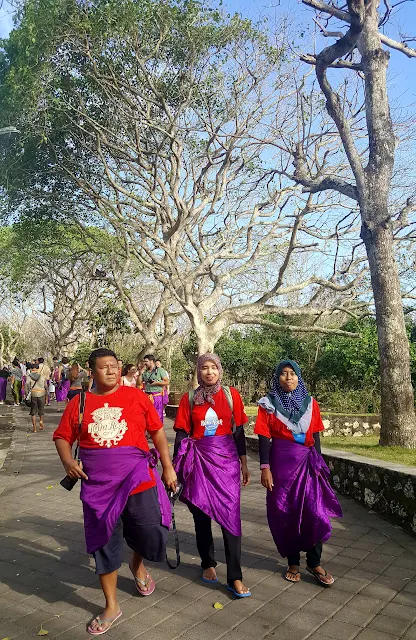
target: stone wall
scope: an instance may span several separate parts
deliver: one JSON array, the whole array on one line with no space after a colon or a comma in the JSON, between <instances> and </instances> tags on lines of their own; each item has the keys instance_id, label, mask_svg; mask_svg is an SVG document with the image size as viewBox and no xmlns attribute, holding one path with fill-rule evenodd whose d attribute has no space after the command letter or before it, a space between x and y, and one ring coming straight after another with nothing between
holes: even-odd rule
<instances>
[{"instance_id":1,"label":"stone wall","mask_svg":"<svg viewBox=\"0 0 416 640\"><path fill-rule=\"evenodd\" d=\"M391 463L356 455L341 451L331 450L323 448L323 456L331 472L331 482L336 491L352 499L378 514L390 522L401 527L410 534L416 536L416 467ZM249 450L258 452L258 438L254 436L247 436L247 445Z\"/></svg>"}]
</instances>

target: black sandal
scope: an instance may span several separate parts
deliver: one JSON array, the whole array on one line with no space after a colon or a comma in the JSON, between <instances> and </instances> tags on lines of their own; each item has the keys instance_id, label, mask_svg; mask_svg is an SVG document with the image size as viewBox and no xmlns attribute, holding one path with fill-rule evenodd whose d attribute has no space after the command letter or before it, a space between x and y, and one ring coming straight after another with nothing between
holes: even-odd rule
<instances>
[{"instance_id":1,"label":"black sandal","mask_svg":"<svg viewBox=\"0 0 416 640\"><path fill-rule=\"evenodd\" d=\"M284 575L285 580L290 581L288 582L295 583L300 582L300 580L293 580L287 577L289 575L295 576L300 575L300 571L294 572L289 570L289 568L288 568L285 573L285 577Z\"/></svg>"},{"instance_id":2,"label":"black sandal","mask_svg":"<svg viewBox=\"0 0 416 640\"><path fill-rule=\"evenodd\" d=\"M324 569L324 573L317 572L314 570L310 568L306 567L307 571L315 577L320 584L326 587L327 587L331 586L334 582L334 578L332 576L332 582L325 582L320 578L322 577L326 577L328 576L328 572Z\"/></svg>"}]
</instances>

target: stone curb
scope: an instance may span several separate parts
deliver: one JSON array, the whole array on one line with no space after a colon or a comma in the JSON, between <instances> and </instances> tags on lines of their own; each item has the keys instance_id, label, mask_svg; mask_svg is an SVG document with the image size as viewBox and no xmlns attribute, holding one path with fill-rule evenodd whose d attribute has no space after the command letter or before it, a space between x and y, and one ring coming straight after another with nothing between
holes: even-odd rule
<instances>
[{"instance_id":1,"label":"stone curb","mask_svg":"<svg viewBox=\"0 0 416 640\"><path fill-rule=\"evenodd\" d=\"M27 444L28 422L28 416L20 412L20 406L17 411L13 408L10 414L13 428L14 427L10 446L2 467L0 471L0 496L12 480L20 471L24 462Z\"/></svg>"}]
</instances>

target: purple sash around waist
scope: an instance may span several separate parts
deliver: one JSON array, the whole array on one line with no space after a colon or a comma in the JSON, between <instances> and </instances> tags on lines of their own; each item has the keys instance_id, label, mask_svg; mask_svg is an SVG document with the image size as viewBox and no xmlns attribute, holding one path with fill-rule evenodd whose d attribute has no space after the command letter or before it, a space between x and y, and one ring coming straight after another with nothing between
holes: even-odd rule
<instances>
[{"instance_id":1,"label":"purple sash around waist","mask_svg":"<svg viewBox=\"0 0 416 640\"><path fill-rule=\"evenodd\" d=\"M322 457L314 447L308 447L283 439L273 438L270 453L270 466L273 478L274 486L272 491L267 491L267 516L271 532L278 551L284 557L302 551L307 551L320 541L324 542L330 537L331 529L330 517L342 517L342 510L337 498L329 482L329 470Z\"/></svg>"},{"instance_id":2,"label":"purple sash around waist","mask_svg":"<svg viewBox=\"0 0 416 640\"><path fill-rule=\"evenodd\" d=\"M104 546L109 541L117 521L125 507L130 494L140 483L152 480L148 468L152 468L156 479L162 526L169 527L171 522L171 506L166 492L157 470L158 455L155 449L147 451L130 446L100 450L80 448L80 455L85 473L88 475L88 481L82 481L81 492L80 496L83 503L85 536L88 553L92 553Z\"/></svg>"},{"instance_id":3,"label":"purple sash around waist","mask_svg":"<svg viewBox=\"0 0 416 640\"><path fill-rule=\"evenodd\" d=\"M211 437L203 437L199 439L189 438L182 440L174 465L179 479L183 486L181 497L182 501L191 503L232 534L236 536L241 536L240 500L240 466L235 443L233 436L215 436Z\"/></svg>"}]
</instances>

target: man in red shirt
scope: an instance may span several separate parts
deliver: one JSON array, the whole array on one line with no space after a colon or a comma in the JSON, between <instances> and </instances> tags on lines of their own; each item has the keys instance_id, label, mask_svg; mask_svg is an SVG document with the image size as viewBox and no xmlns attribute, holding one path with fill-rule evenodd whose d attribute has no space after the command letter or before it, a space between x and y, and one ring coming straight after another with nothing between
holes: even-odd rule
<instances>
[{"instance_id":1,"label":"man in red shirt","mask_svg":"<svg viewBox=\"0 0 416 640\"><path fill-rule=\"evenodd\" d=\"M155 582L144 566L143 560L161 561L165 559L166 538L171 519L170 504L156 469L159 455L163 470L162 479L173 492L176 488L176 475L170 459L166 436L152 403L143 392L136 388L118 385L119 367L115 353L107 349L97 349L90 355L89 364L95 383L94 391L85 394L85 411L80 415L80 395L73 398L68 404L53 437L68 478L73 480L82 479L81 496L84 512L84 526L88 552L93 554L106 602L103 614L94 618L88 628L90 635L102 635L122 615L116 593L118 570L122 562L123 535L133 554L130 566L137 590L143 595L150 595L155 589ZM72 445L79 440L80 463L72 456ZM149 451L145 431L150 433L156 450Z\"/></svg>"}]
</instances>

